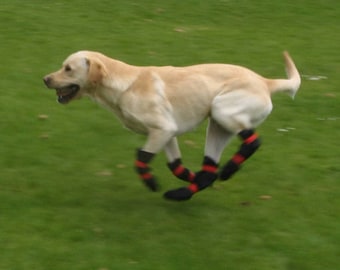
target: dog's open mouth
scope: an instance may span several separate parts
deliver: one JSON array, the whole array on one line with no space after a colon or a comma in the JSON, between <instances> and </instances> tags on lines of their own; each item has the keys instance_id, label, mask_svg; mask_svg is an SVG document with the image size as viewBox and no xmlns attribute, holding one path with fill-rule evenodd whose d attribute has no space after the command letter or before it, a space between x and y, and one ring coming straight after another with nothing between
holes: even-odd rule
<instances>
[{"instance_id":1,"label":"dog's open mouth","mask_svg":"<svg viewBox=\"0 0 340 270\"><path fill-rule=\"evenodd\" d=\"M80 88L79 85L75 84L72 84L65 87L56 89L56 93L58 97L58 102L62 104L66 104L67 103L76 96Z\"/></svg>"}]
</instances>

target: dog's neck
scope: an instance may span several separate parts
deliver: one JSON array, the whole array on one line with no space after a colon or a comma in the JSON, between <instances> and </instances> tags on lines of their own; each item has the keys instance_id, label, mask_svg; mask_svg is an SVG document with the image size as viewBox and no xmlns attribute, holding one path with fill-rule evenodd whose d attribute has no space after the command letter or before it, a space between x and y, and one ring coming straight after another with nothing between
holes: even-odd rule
<instances>
[{"instance_id":1,"label":"dog's neck","mask_svg":"<svg viewBox=\"0 0 340 270\"><path fill-rule=\"evenodd\" d=\"M133 83L138 77L140 72L138 68L120 61L108 58L103 55L101 57L107 58L102 62L105 63L105 75L101 83L95 87L92 91L89 91L88 95L96 102L112 110L117 114L119 110L118 106L120 98L123 93L128 90Z\"/></svg>"}]
</instances>

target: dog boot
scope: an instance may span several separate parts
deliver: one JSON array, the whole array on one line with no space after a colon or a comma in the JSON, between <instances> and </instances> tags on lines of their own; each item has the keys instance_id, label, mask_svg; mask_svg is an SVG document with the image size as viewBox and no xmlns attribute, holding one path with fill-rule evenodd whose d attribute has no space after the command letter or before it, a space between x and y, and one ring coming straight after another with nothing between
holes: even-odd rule
<instances>
[{"instance_id":1,"label":"dog boot","mask_svg":"<svg viewBox=\"0 0 340 270\"><path fill-rule=\"evenodd\" d=\"M194 182L193 181L195 177L195 173L184 167L180 158L176 159L171 163L167 163L168 167L175 176L180 179L184 181L190 182Z\"/></svg>"},{"instance_id":2,"label":"dog boot","mask_svg":"<svg viewBox=\"0 0 340 270\"><path fill-rule=\"evenodd\" d=\"M241 165L242 164L251 156L257 151L261 144L260 140L254 130L244 130L238 134L241 139L243 142L238 152L234 154L234 156L225 164L220 173L220 179L223 180L228 180L235 173L240 169Z\"/></svg>"},{"instance_id":3,"label":"dog boot","mask_svg":"<svg viewBox=\"0 0 340 270\"><path fill-rule=\"evenodd\" d=\"M217 178L217 173L218 165L213 160L208 157L205 157L202 166L202 170L197 173L194 180L192 184L187 187L183 187L166 192L164 195L165 198L170 200L181 201L188 200L196 193L204 189L213 184L213 183Z\"/></svg>"},{"instance_id":4,"label":"dog boot","mask_svg":"<svg viewBox=\"0 0 340 270\"><path fill-rule=\"evenodd\" d=\"M137 152L137 158L135 162L135 166L136 170L143 182L149 189L153 191L157 191L159 190L159 186L157 182L155 177L154 177L151 172L151 168L147 165L152 159L154 156L154 154L138 149Z\"/></svg>"}]
</instances>

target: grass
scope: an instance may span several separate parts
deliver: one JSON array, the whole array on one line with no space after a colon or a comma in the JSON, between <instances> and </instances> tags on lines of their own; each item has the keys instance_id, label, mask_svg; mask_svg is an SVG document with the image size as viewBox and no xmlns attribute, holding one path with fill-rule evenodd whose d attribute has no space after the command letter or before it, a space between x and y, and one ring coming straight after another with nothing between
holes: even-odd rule
<instances>
[{"instance_id":1,"label":"grass","mask_svg":"<svg viewBox=\"0 0 340 270\"><path fill-rule=\"evenodd\" d=\"M1 131L0 160L0 269L85 269L105 270L118 269L209 269L314 270L339 268L339 180L340 173L338 139L340 135L339 82L339 16L340 4L336 1L260 1L256 4L250 0L228 1L91 1L26 1L4 0L0 6L1 66L0 127ZM186 65L205 62L225 62L245 65L268 77L282 77L284 73L281 51L289 50L302 74L328 77L321 80L310 80L305 76L295 102L283 95L273 96L274 112L258 130L264 143L261 149L230 182L219 183L184 204L164 201L159 193L150 193L141 185L132 168L135 149L144 144L144 138L123 129L110 113L85 99L66 106L56 105L54 93L44 89L42 76L56 69L67 55L81 49L90 49L103 52L115 58L137 65ZM201 162L204 140L204 125L195 131L180 138L185 164L197 170ZM154 172L158 175L163 191L182 185L166 170L164 154L160 154L153 162ZM239 145L235 140L225 152L223 161L227 160ZM261 195L268 195L270 199L261 199ZM43 113L48 119L38 119Z\"/></svg>"}]
</instances>

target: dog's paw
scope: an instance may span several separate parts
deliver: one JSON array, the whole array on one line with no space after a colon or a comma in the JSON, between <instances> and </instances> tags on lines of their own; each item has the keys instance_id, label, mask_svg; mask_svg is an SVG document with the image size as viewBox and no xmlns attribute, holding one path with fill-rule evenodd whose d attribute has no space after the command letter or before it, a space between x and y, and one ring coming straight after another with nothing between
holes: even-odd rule
<instances>
[{"instance_id":1,"label":"dog's paw","mask_svg":"<svg viewBox=\"0 0 340 270\"><path fill-rule=\"evenodd\" d=\"M196 173L196 178L194 179L194 183L196 183L198 187L199 190L202 190L212 185L217 178L219 176L215 173L212 173L203 171L199 171L201 172Z\"/></svg>"},{"instance_id":2,"label":"dog's paw","mask_svg":"<svg viewBox=\"0 0 340 270\"><path fill-rule=\"evenodd\" d=\"M194 192L192 192L189 188L185 187L181 187L183 188L180 188L168 191L163 195L165 199L177 201L181 201L188 200L193 196Z\"/></svg>"},{"instance_id":3,"label":"dog's paw","mask_svg":"<svg viewBox=\"0 0 340 270\"><path fill-rule=\"evenodd\" d=\"M152 191L155 192L160 190L160 187L156 179L154 178L149 178L151 179L144 180L144 184Z\"/></svg>"}]
</instances>

